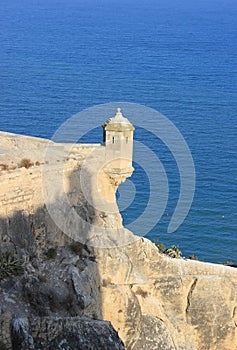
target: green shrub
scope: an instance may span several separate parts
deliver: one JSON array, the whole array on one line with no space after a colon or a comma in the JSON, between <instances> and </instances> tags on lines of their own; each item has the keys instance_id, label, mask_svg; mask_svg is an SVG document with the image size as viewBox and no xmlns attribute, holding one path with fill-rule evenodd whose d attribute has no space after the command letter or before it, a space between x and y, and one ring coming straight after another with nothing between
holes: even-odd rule
<instances>
[{"instance_id":1,"label":"green shrub","mask_svg":"<svg viewBox=\"0 0 237 350\"><path fill-rule=\"evenodd\" d=\"M157 246L159 250L159 251L163 253L166 249L165 245L162 243L158 244Z\"/></svg>"},{"instance_id":2,"label":"green shrub","mask_svg":"<svg viewBox=\"0 0 237 350\"><path fill-rule=\"evenodd\" d=\"M99 320L99 318L96 312L93 312L92 317L92 319L97 320Z\"/></svg>"},{"instance_id":3,"label":"green shrub","mask_svg":"<svg viewBox=\"0 0 237 350\"><path fill-rule=\"evenodd\" d=\"M159 252L163 253L166 249L165 245L162 243L158 243L159 240L157 239L156 238L153 242L156 246L158 248Z\"/></svg>"},{"instance_id":4,"label":"green shrub","mask_svg":"<svg viewBox=\"0 0 237 350\"><path fill-rule=\"evenodd\" d=\"M41 283L46 283L47 281L47 277L43 275L39 275L38 278Z\"/></svg>"},{"instance_id":5,"label":"green shrub","mask_svg":"<svg viewBox=\"0 0 237 350\"><path fill-rule=\"evenodd\" d=\"M24 158L23 158L18 165L18 168L26 167L24 168L28 169L32 166L34 165L31 161L30 159Z\"/></svg>"},{"instance_id":6,"label":"green shrub","mask_svg":"<svg viewBox=\"0 0 237 350\"><path fill-rule=\"evenodd\" d=\"M136 291L136 293L135 291L136 295L139 295L143 297L141 298L146 298L148 294L148 292L143 290L139 287Z\"/></svg>"},{"instance_id":7,"label":"green shrub","mask_svg":"<svg viewBox=\"0 0 237 350\"><path fill-rule=\"evenodd\" d=\"M82 254L82 252L84 248L84 244L81 244L83 243L76 241L78 242L74 242L70 244L70 248L73 253L78 255L81 256Z\"/></svg>"},{"instance_id":8,"label":"green shrub","mask_svg":"<svg viewBox=\"0 0 237 350\"><path fill-rule=\"evenodd\" d=\"M0 166L2 171L3 170L9 170L9 166L6 164L1 163Z\"/></svg>"},{"instance_id":9,"label":"green shrub","mask_svg":"<svg viewBox=\"0 0 237 350\"><path fill-rule=\"evenodd\" d=\"M44 251L44 255L48 258L46 259L55 259L57 255L57 248L49 248L45 253Z\"/></svg>"},{"instance_id":10,"label":"green shrub","mask_svg":"<svg viewBox=\"0 0 237 350\"><path fill-rule=\"evenodd\" d=\"M155 239L153 242L156 246L161 254L162 252L170 257L175 258L182 258L182 253L178 247L174 245L173 244L170 248L166 248L164 244L163 243L159 243L158 245L158 239ZM197 258L196 256L195 258ZM194 258L194 255L193 256ZM190 258L191 260L191 257Z\"/></svg>"},{"instance_id":11,"label":"green shrub","mask_svg":"<svg viewBox=\"0 0 237 350\"><path fill-rule=\"evenodd\" d=\"M8 349L6 345L1 341L0 342L0 350L7 350Z\"/></svg>"},{"instance_id":12,"label":"green shrub","mask_svg":"<svg viewBox=\"0 0 237 350\"><path fill-rule=\"evenodd\" d=\"M3 255L0 256L0 280L2 280L8 277L18 275L23 273L24 271L23 265L21 259L20 259L15 255L11 253L8 252Z\"/></svg>"},{"instance_id":13,"label":"green shrub","mask_svg":"<svg viewBox=\"0 0 237 350\"><path fill-rule=\"evenodd\" d=\"M219 263L222 264L226 266L237 268L237 265L235 264L231 261L227 261L225 262L221 263L223 262Z\"/></svg>"},{"instance_id":14,"label":"green shrub","mask_svg":"<svg viewBox=\"0 0 237 350\"><path fill-rule=\"evenodd\" d=\"M189 259L192 260L198 260L198 257L193 254L189 256Z\"/></svg>"},{"instance_id":15,"label":"green shrub","mask_svg":"<svg viewBox=\"0 0 237 350\"><path fill-rule=\"evenodd\" d=\"M172 258L182 258L182 253L177 246L173 245L172 246L164 251L164 255L165 254Z\"/></svg>"},{"instance_id":16,"label":"green shrub","mask_svg":"<svg viewBox=\"0 0 237 350\"><path fill-rule=\"evenodd\" d=\"M77 241L74 241L74 242L70 244L70 247L69 245L71 251L75 254L80 256L81 258L83 255L83 250L85 250L89 255L90 253L90 251L87 245Z\"/></svg>"},{"instance_id":17,"label":"green shrub","mask_svg":"<svg viewBox=\"0 0 237 350\"><path fill-rule=\"evenodd\" d=\"M107 279L103 279L102 284L103 287L107 287L107 286L112 284L112 282L110 278L108 277Z\"/></svg>"}]
</instances>

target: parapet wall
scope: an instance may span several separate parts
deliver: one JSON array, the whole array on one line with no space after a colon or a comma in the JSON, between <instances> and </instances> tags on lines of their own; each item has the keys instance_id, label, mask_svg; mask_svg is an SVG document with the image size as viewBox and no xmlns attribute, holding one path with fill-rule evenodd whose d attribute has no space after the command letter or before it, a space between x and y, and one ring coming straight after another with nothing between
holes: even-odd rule
<instances>
[{"instance_id":1,"label":"parapet wall","mask_svg":"<svg viewBox=\"0 0 237 350\"><path fill-rule=\"evenodd\" d=\"M103 172L103 164L105 157L105 147L99 144L58 144L48 140L6 133L0 133L0 179L1 183L0 192L0 238L6 245L12 243L21 247L29 246L28 242L33 242L36 236L43 233L45 242L63 244L66 238L60 225L52 219L48 210L48 206L56 206L64 200L68 201L70 209L66 208L64 214L66 220L76 213L83 218L79 224L70 223L69 236L80 240L80 234L85 241L89 228L85 228L87 222L91 223L92 219L98 225L104 225L105 220L111 220L115 225L122 226L121 218L116 205L115 196L116 186L112 178ZM102 196L107 200L109 197L109 207L114 206L114 215L102 219L98 205ZM22 159L28 159L29 165L23 166ZM82 175L84 180L84 189L81 183ZM100 182L101 193L96 184Z\"/></svg>"}]
</instances>

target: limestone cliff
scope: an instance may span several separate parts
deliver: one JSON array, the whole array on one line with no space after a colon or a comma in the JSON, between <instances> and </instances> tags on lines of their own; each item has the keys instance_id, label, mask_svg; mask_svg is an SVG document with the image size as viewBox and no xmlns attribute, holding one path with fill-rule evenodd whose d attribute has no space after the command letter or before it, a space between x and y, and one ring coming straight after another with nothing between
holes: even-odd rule
<instances>
[{"instance_id":1,"label":"limestone cliff","mask_svg":"<svg viewBox=\"0 0 237 350\"><path fill-rule=\"evenodd\" d=\"M98 268L100 272L101 284L101 297L103 318L110 320L125 343L126 349L140 349L219 350L233 350L237 348L237 272L234 268L182 259L173 259L159 254L155 245L146 239L142 238L132 244L122 248L98 251Z\"/></svg>"},{"instance_id":2,"label":"limestone cliff","mask_svg":"<svg viewBox=\"0 0 237 350\"><path fill-rule=\"evenodd\" d=\"M76 145L54 144L47 140L0 133L0 178L1 182L0 195L0 226L1 256L7 253L15 254L23 261L24 273L17 276L12 275L0 281L0 347L7 349L61 349L65 347L69 349L123 349L123 344L116 334L116 330L124 343L126 349L224 350L237 350L237 272L234 268L180 259L172 259L159 253L155 245L144 238L137 237L123 228L121 218L115 202L115 191L125 175L103 170L101 159L105 148L99 145ZM57 208L64 200L65 192L69 204L66 210L62 209L58 226L49 214L49 210ZM86 196L81 181L83 171L87 179ZM63 173L62 185L58 186L57 175ZM19 164L23 158L30 159L30 165ZM46 198L50 202L45 204L45 189L52 194ZM76 222L76 214L84 219ZM92 166L96 159L98 166ZM109 323L101 320L110 321L115 329ZM51 152L47 153L49 144ZM70 231L65 234L65 228Z\"/></svg>"}]
</instances>

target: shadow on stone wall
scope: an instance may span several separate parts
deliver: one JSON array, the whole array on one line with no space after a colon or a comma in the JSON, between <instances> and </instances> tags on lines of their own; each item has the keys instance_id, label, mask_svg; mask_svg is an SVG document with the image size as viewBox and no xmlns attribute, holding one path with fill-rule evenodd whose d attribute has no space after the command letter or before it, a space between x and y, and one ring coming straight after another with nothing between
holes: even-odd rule
<instances>
[{"instance_id":1,"label":"shadow on stone wall","mask_svg":"<svg viewBox=\"0 0 237 350\"><path fill-rule=\"evenodd\" d=\"M85 245L89 229L98 218L99 213L94 209L93 204L88 202L84 195L80 183L80 168L76 168L69 176L69 188L67 197L70 205L62 215L61 221L71 225L69 234L62 231L50 216L46 205L36 208L33 213L28 211L27 202L24 211L17 211L5 217L0 217L0 252L1 256L8 252L12 254L17 254L19 258L23 260L24 274L10 277L0 281L0 345L4 344L7 349L15 348L14 342L15 336L11 347L12 320L18 318L40 317L43 325L43 317L89 317L93 319L102 319L100 303L100 279L93 248ZM59 197L51 205L56 208L63 199ZM91 186L91 174L88 174L87 187ZM82 219L75 223L72 219L79 215ZM32 339L37 343L37 336L35 332ZM114 343L105 349L114 349ZM52 335L48 334L48 340Z\"/></svg>"}]
</instances>

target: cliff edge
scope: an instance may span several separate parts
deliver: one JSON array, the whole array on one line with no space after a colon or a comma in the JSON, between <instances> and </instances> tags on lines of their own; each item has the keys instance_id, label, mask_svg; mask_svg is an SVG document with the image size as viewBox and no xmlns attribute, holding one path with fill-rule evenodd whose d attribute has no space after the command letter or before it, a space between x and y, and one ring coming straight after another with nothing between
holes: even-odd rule
<instances>
[{"instance_id":1,"label":"cliff edge","mask_svg":"<svg viewBox=\"0 0 237 350\"><path fill-rule=\"evenodd\" d=\"M116 171L118 163L106 167L94 172L93 162L100 162L100 157L104 157L104 145L81 145L55 144L47 140L5 133L0 133L0 178L1 182L0 195L0 254L0 345L2 349L123 349L138 350L142 349L185 350L237 350L237 270L230 267L181 259L173 259L159 253L156 246L145 238L138 237L123 228L120 214L116 205L115 194L118 186L132 171ZM51 209L58 209L58 205L64 201L62 193L66 194L69 205L67 211L60 211L59 222L49 214ZM50 203L45 203L45 184L42 179L51 179L46 187L47 192L52 188L53 196L46 196ZM99 192L111 209L109 213L101 209ZM82 173L88 177L86 196L81 185ZM62 186L53 187L57 176L63 172ZM75 222L76 215L82 217L83 221ZM51 147L50 158L46 150ZM128 169L127 164L122 164L123 169ZM64 232L70 226L70 232ZM99 191L94 190L98 184Z\"/></svg>"}]
</instances>

